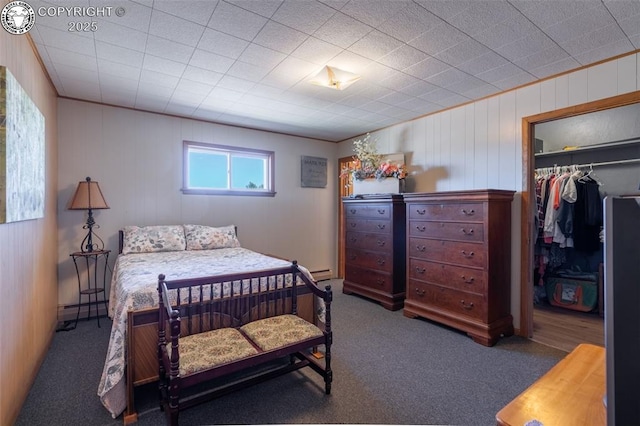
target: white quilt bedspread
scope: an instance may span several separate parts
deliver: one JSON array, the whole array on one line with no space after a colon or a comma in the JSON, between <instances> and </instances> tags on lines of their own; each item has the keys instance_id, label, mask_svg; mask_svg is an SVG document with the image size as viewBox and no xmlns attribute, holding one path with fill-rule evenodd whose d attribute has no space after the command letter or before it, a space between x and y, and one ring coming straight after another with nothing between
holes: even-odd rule
<instances>
[{"instance_id":1,"label":"white quilt bedspread","mask_svg":"<svg viewBox=\"0 0 640 426\"><path fill-rule=\"evenodd\" d=\"M103 404L115 419L126 409L126 379L125 372L127 315L128 311L158 306L157 287L158 274L165 274L167 280L236 273L290 266L291 262L268 256L243 248L224 248L213 250L164 252L121 255L116 259L112 277L109 301L109 315L113 321L108 349L102 375L98 389L98 394ZM310 278L313 278L307 269L300 266L301 271Z\"/></svg>"}]
</instances>

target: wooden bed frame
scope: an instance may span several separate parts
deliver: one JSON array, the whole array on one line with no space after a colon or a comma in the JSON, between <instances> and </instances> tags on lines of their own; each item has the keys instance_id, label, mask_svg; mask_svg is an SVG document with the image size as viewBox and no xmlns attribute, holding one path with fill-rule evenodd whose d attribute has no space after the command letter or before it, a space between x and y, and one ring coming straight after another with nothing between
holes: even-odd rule
<instances>
[{"instance_id":1,"label":"wooden bed frame","mask_svg":"<svg viewBox=\"0 0 640 426\"><path fill-rule=\"evenodd\" d=\"M137 412L135 406L135 388L158 380L157 338L158 334L158 308L150 308L136 311L129 311L127 317L126 344L127 351L126 360L126 394L127 406L122 418L125 425L137 422ZM298 316L312 323L317 324L316 313L316 297L303 285L299 290L297 300ZM123 243L123 232L119 230L119 253L122 253Z\"/></svg>"}]
</instances>

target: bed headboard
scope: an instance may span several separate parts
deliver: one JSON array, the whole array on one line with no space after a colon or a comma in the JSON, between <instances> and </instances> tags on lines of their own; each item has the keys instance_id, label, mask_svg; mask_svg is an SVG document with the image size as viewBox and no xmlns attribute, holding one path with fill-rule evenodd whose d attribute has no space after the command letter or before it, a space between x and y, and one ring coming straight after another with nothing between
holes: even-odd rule
<instances>
[{"instance_id":1,"label":"bed headboard","mask_svg":"<svg viewBox=\"0 0 640 426\"><path fill-rule=\"evenodd\" d=\"M124 233L122 229L121 228L118 232L118 254L121 254L123 249L123 245ZM236 236L238 235L237 230L237 226L234 226Z\"/></svg>"}]
</instances>

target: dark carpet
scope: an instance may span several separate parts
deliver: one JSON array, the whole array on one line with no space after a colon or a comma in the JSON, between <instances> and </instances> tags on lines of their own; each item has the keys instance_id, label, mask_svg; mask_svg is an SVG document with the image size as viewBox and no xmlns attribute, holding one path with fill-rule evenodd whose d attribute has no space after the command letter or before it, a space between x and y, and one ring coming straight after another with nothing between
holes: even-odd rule
<instances>
[{"instance_id":1,"label":"dark carpet","mask_svg":"<svg viewBox=\"0 0 640 426\"><path fill-rule=\"evenodd\" d=\"M429 321L403 317L402 310L391 312L364 298L342 294L341 280L330 280L334 290L333 316L334 344L332 348L334 379L331 395L325 395L322 379L312 371L298 371L220 398L182 412L179 417L181 425L234 424L409 424L434 425L495 425L495 415L500 409L558 362L566 353L517 336L500 339L494 347L485 347L474 342L464 333ZM96 319L80 321L74 331L56 333L49 351L17 420L17 425L122 425L122 415L114 420L99 401L97 390L107 349L111 321L101 317L101 328L97 327ZM164 424L164 414L158 410L156 385L147 385L135 390L140 426Z\"/></svg>"}]
</instances>

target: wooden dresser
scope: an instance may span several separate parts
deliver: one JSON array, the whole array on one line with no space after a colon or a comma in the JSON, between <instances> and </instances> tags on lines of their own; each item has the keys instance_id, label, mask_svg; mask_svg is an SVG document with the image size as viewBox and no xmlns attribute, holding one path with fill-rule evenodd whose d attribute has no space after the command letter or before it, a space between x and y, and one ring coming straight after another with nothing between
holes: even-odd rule
<instances>
[{"instance_id":1,"label":"wooden dresser","mask_svg":"<svg viewBox=\"0 0 640 426\"><path fill-rule=\"evenodd\" d=\"M501 190L474 190L431 193L405 193L407 228L407 284L404 315L413 318L420 316L464 331L477 342L486 346L493 346L500 336L514 334L510 306L511 203L514 192Z\"/></svg>"},{"instance_id":2,"label":"wooden dresser","mask_svg":"<svg viewBox=\"0 0 640 426\"><path fill-rule=\"evenodd\" d=\"M343 283L343 293L348 294L356 293L376 301L389 310L397 310L402 308L405 296L406 258L405 204L401 194L389 195L363 195L356 198L344 197L345 261L345 277Z\"/></svg>"}]
</instances>

